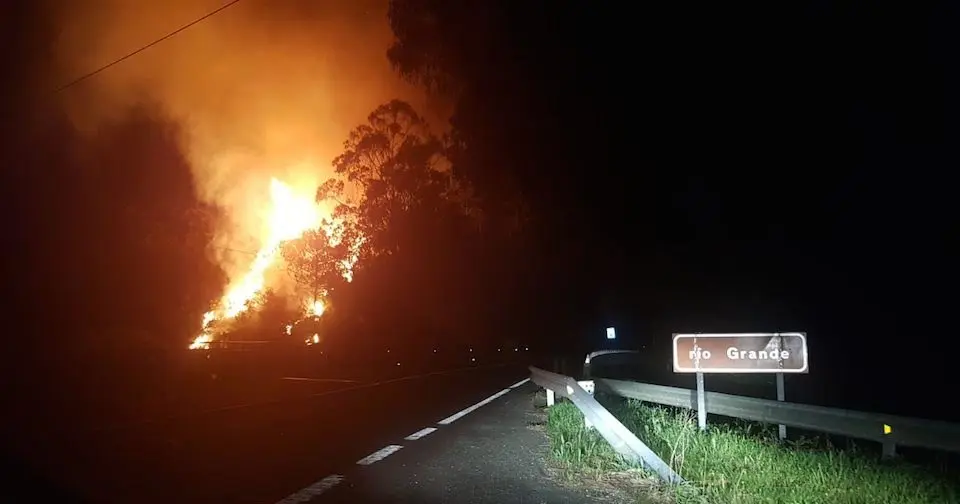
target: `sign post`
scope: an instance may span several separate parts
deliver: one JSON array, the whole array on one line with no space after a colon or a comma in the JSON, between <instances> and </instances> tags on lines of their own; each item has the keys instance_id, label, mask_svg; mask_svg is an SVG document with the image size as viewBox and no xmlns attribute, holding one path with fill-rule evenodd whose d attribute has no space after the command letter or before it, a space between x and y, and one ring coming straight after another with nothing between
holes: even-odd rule
<instances>
[{"instance_id":1,"label":"sign post","mask_svg":"<svg viewBox=\"0 0 960 504\"><path fill-rule=\"evenodd\" d=\"M781 402L785 401L785 396L784 375L782 371L783 365L782 357L778 363L781 371L776 373L777 400ZM786 438L786 425L780 424L778 427L778 438L782 443ZM778 348L783 348L783 339L781 334L777 339Z\"/></svg>"},{"instance_id":2,"label":"sign post","mask_svg":"<svg viewBox=\"0 0 960 504\"><path fill-rule=\"evenodd\" d=\"M808 358L805 332L785 333L682 334L673 334L673 365L675 373L696 373L698 424L701 430L706 429L706 411L704 381L704 374L711 373L776 373L778 401L785 401L784 382L784 373L808 373ZM779 425L779 439L785 439L786 430L784 425Z\"/></svg>"},{"instance_id":3,"label":"sign post","mask_svg":"<svg viewBox=\"0 0 960 504\"><path fill-rule=\"evenodd\" d=\"M781 402L785 401L784 374L780 372L776 374L777 400ZM781 423L778 427L778 436L780 441L785 440L786 436L786 426Z\"/></svg>"},{"instance_id":4,"label":"sign post","mask_svg":"<svg viewBox=\"0 0 960 504\"><path fill-rule=\"evenodd\" d=\"M703 372L696 372L697 405L698 426L701 431L706 430L706 417L707 415L705 401L705 393L704 376Z\"/></svg>"}]
</instances>

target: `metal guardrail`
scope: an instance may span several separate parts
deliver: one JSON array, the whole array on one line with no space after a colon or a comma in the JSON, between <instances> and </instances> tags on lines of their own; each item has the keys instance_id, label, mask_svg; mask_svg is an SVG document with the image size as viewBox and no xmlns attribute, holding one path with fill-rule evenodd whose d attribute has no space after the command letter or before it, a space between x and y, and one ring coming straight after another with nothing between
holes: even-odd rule
<instances>
[{"instance_id":1,"label":"metal guardrail","mask_svg":"<svg viewBox=\"0 0 960 504\"><path fill-rule=\"evenodd\" d=\"M620 422L591 395L581 387L574 378L550 372L530 366L531 381L542 387L570 400L583 414L586 422L598 431L616 451L629 461L641 464L657 473L662 480L672 483L682 483L683 479L667 464Z\"/></svg>"},{"instance_id":2,"label":"metal guardrail","mask_svg":"<svg viewBox=\"0 0 960 504\"><path fill-rule=\"evenodd\" d=\"M952 423L786 402L726 394L707 391L705 395L705 408L708 413L754 421L783 425L883 443L883 456L894 456L896 445L916 447L960 453L960 425ZM697 410L697 390L593 377L597 390L619 396L659 404Z\"/></svg>"},{"instance_id":3,"label":"metal guardrail","mask_svg":"<svg viewBox=\"0 0 960 504\"><path fill-rule=\"evenodd\" d=\"M639 355L641 352L634 350L600 350L592 352L586 356L584 363L585 365L589 365L593 359L601 356L618 354Z\"/></svg>"},{"instance_id":4,"label":"metal guardrail","mask_svg":"<svg viewBox=\"0 0 960 504\"><path fill-rule=\"evenodd\" d=\"M641 352L634 350L601 350L592 352L586 356L583 366L583 377L588 379L591 375L591 361L598 357L609 355L639 355Z\"/></svg>"}]
</instances>

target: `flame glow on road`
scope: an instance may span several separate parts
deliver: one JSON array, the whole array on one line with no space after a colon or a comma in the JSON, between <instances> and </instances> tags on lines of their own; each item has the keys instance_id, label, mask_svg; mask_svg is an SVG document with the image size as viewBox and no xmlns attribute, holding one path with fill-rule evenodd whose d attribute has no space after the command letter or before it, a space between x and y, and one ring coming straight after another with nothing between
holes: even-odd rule
<instances>
[{"instance_id":1,"label":"flame glow on road","mask_svg":"<svg viewBox=\"0 0 960 504\"><path fill-rule=\"evenodd\" d=\"M262 241L262 245L250 266L248 272L231 285L217 307L203 315L201 332L190 345L190 349L207 349L215 336L211 325L218 320L231 319L248 310L251 300L264 289L266 272L277 262L280 247L284 241L298 238L306 231L320 228L323 216L311 193L299 194L286 184L276 179L270 179L271 208L266 223L266 235ZM316 315L323 314L324 306L321 300L312 300L310 308Z\"/></svg>"}]
</instances>

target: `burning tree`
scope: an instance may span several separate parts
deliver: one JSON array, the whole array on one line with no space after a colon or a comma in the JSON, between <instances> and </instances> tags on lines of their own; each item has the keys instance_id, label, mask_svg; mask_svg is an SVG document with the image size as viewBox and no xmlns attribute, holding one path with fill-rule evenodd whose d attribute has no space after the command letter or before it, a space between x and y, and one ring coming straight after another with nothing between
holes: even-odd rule
<instances>
[{"instance_id":1,"label":"burning tree","mask_svg":"<svg viewBox=\"0 0 960 504\"><path fill-rule=\"evenodd\" d=\"M342 222L338 224L324 222L320 229L306 231L300 238L284 242L281 248L281 254L287 265L287 269L297 283L309 292L313 303L317 302L341 285L349 281L359 242L358 237L353 226Z\"/></svg>"},{"instance_id":2,"label":"burning tree","mask_svg":"<svg viewBox=\"0 0 960 504\"><path fill-rule=\"evenodd\" d=\"M210 343L220 331L216 328L229 322L249 310L251 302L265 287L265 274L275 263L284 242L298 238L306 231L318 228L323 221L319 208L313 198L305 197L292 187L275 178L270 181L269 189L271 202L266 215L266 232L262 239L260 248L253 259L247 272L232 283L217 305L203 316L200 334L194 339L189 348L194 349L208 348Z\"/></svg>"}]
</instances>

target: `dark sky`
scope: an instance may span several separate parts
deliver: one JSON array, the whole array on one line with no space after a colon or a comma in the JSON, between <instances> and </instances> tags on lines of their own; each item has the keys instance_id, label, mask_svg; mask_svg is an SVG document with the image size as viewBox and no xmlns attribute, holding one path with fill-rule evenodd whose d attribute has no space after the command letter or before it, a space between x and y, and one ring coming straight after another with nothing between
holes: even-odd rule
<instances>
[{"instance_id":1,"label":"dark sky","mask_svg":"<svg viewBox=\"0 0 960 504\"><path fill-rule=\"evenodd\" d=\"M875 330L912 339L944 325L953 272L947 240L956 229L956 213L950 204L949 171L957 162L957 65L948 55L956 43L944 19L957 19L946 7L888 8L881 4L862 9L809 2L805 8L745 9L738 13L725 6L615 16L617 12L572 11L552 25L554 30L590 26L590 37L566 39L575 62L558 71L559 62L534 57L528 71L542 75L543 97L555 113L541 120L549 134L565 131L564 141L544 141L570 169L559 175L571 201L565 216L587 228L585 247L602 250L594 260L613 301L608 309L644 313L644 303L659 307L666 296L684 317L696 319L699 309L746 324L755 316L755 329L788 326L820 332L816 338L858 339ZM519 37L543 40L553 37L532 32ZM709 329L691 320L687 329ZM768 319L779 304L786 310ZM639 293L640 301L623 303Z\"/></svg>"}]
</instances>

